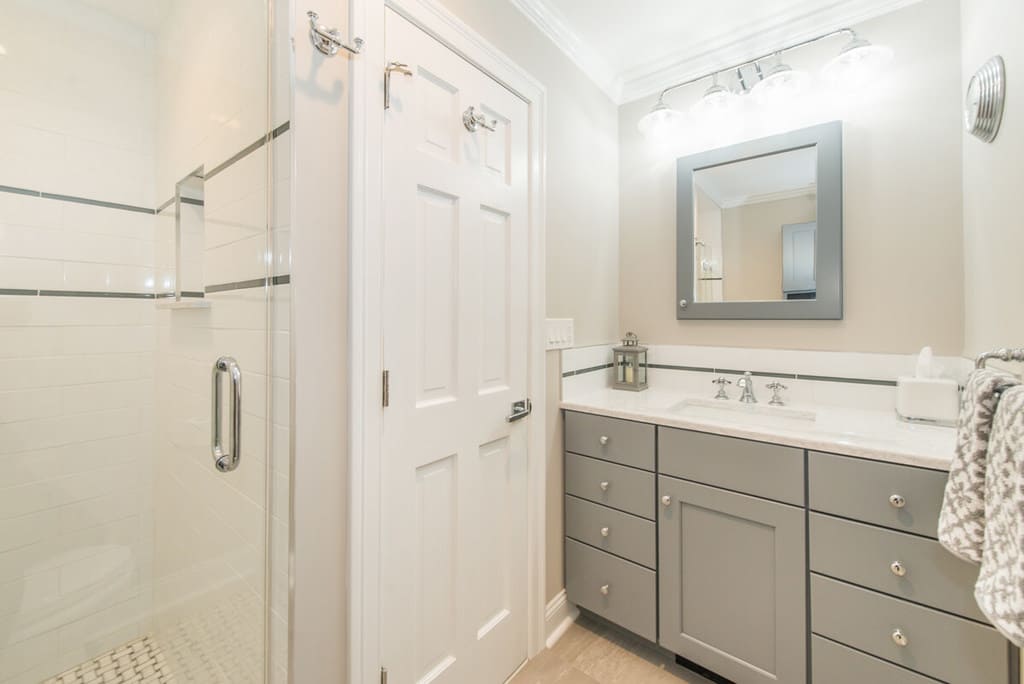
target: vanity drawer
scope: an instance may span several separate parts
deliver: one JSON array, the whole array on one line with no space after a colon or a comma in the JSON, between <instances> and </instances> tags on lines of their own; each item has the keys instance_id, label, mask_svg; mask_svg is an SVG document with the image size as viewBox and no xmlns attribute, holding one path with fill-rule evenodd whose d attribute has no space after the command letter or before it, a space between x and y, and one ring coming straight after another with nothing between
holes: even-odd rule
<instances>
[{"instance_id":1,"label":"vanity drawer","mask_svg":"<svg viewBox=\"0 0 1024 684\"><path fill-rule=\"evenodd\" d=\"M571 453L565 453L565 487L566 493L652 520L655 514L656 498L654 474L647 472Z\"/></svg>"},{"instance_id":2,"label":"vanity drawer","mask_svg":"<svg viewBox=\"0 0 1024 684\"><path fill-rule=\"evenodd\" d=\"M655 429L654 425L570 411L565 413L565 447L568 451L651 471L655 469Z\"/></svg>"},{"instance_id":3,"label":"vanity drawer","mask_svg":"<svg viewBox=\"0 0 1024 684\"><path fill-rule=\"evenodd\" d=\"M813 632L929 676L954 684L1003 684L1009 681L1010 655L1008 644L995 629L971 621L830 579L811 574L812 628ZM906 637L906 645L900 647L895 640L896 631Z\"/></svg>"},{"instance_id":4,"label":"vanity drawer","mask_svg":"<svg viewBox=\"0 0 1024 684\"><path fill-rule=\"evenodd\" d=\"M802 449L677 429L659 427L659 473L675 477L801 506L804 502L804 462Z\"/></svg>"},{"instance_id":5,"label":"vanity drawer","mask_svg":"<svg viewBox=\"0 0 1024 684\"><path fill-rule=\"evenodd\" d=\"M814 510L936 538L938 519L947 477L946 472L860 459L817 452L809 452L809 507ZM904 505L900 506L892 501L891 497L900 497Z\"/></svg>"},{"instance_id":6,"label":"vanity drawer","mask_svg":"<svg viewBox=\"0 0 1024 684\"><path fill-rule=\"evenodd\" d=\"M656 565L656 527L654 522L570 496L565 496L565 534L574 539L653 569Z\"/></svg>"},{"instance_id":7,"label":"vanity drawer","mask_svg":"<svg viewBox=\"0 0 1024 684\"><path fill-rule=\"evenodd\" d=\"M893 595L986 622L973 597L973 589L978 573L978 567L953 556L934 540L814 513L810 513L810 564L811 570ZM902 568L903 576L897 574Z\"/></svg>"},{"instance_id":8,"label":"vanity drawer","mask_svg":"<svg viewBox=\"0 0 1024 684\"><path fill-rule=\"evenodd\" d=\"M935 684L934 680L915 673L885 661L851 649L818 636L812 636L812 669L813 681L822 684Z\"/></svg>"},{"instance_id":9,"label":"vanity drawer","mask_svg":"<svg viewBox=\"0 0 1024 684\"><path fill-rule=\"evenodd\" d=\"M569 601L609 620L651 641L656 641L656 575L653 571L566 538L566 592Z\"/></svg>"}]
</instances>

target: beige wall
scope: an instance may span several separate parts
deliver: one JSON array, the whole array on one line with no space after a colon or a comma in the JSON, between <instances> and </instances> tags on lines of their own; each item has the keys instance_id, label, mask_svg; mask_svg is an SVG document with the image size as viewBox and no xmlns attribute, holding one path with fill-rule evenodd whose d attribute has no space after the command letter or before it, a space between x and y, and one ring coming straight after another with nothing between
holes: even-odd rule
<instances>
[{"instance_id":1,"label":"beige wall","mask_svg":"<svg viewBox=\"0 0 1024 684\"><path fill-rule=\"evenodd\" d=\"M964 90L973 72L990 57L999 54L1006 62L1008 85L1005 112L999 135L992 144L986 144L970 135L963 136L964 179L963 238L965 281L965 354L972 355L993 348L1024 345L1024 317L1019 312L1018 299L1024 287L1024 271L1021 267L1021 256L1024 252L1024 218L1021 213L1019 197L1024 186L1024 168L1020 159L1024 148L1024 102L1019 75L1024 73L1024 44L1019 35L1024 22L1024 5L1018 0L965 0L961 7Z\"/></svg>"},{"instance_id":2,"label":"beige wall","mask_svg":"<svg viewBox=\"0 0 1024 684\"><path fill-rule=\"evenodd\" d=\"M728 301L759 300L777 300L783 298L782 287L783 272L782 255L782 225L814 221L816 217L816 195L806 195L787 199L749 204L723 210L721 214L724 300Z\"/></svg>"},{"instance_id":3,"label":"beige wall","mask_svg":"<svg viewBox=\"0 0 1024 684\"><path fill-rule=\"evenodd\" d=\"M657 150L637 133L636 122L655 100L651 97L620 107L620 316L622 328L634 330L646 341L661 344L685 344L908 353L929 343L941 354L959 354L962 348L963 298L960 101L959 8L957 0L927 0L856 27L869 39L893 47L896 56L885 78L872 91L847 99L820 97L828 106L805 106L786 121L746 120L750 138L786 129L786 125L844 118L845 211L844 216L845 316L843 321L677 321L674 316L675 288L675 157L721 144L693 139L676 150ZM838 40L793 53L789 63L815 72L842 45ZM707 85L699 84L670 96L670 103L687 109ZM1003 157L1009 157L1013 133L1004 140ZM1009 27L1003 33L1010 43Z\"/></svg>"},{"instance_id":4,"label":"beige wall","mask_svg":"<svg viewBox=\"0 0 1024 684\"><path fill-rule=\"evenodd\" d=\"M545 86L547 94L546 131L546 251L547 317L575 319L575 343L580 346L607 342L619 336L618 315L618 110L611 100L510 3L502 1L442 0L446 7ZM544 591L549 600L563 589L562 540L562 474L561 417L558 408L561 377L557 353L547 354L547 483L547 568Z\"/></svg>"}]
</instances>

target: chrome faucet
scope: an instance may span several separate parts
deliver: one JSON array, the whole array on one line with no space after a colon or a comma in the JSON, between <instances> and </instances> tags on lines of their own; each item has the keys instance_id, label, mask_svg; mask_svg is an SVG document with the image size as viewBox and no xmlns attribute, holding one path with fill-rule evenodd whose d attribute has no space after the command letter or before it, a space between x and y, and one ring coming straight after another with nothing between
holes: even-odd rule
<instances>
[{"instance_id":1,"label":"chrome faucet","mask_svg":"<svg viewBox=\"0 0 1024 684\"><path fill-rule=\"evenodd\" d=\"M736 381L737 386L742 389L742 393L739 399L740 402L745 403L757 403L757 400L754 394L753 389L752 373L749 371L745 372L743 377Z\"/></svg>"}]
</instances>

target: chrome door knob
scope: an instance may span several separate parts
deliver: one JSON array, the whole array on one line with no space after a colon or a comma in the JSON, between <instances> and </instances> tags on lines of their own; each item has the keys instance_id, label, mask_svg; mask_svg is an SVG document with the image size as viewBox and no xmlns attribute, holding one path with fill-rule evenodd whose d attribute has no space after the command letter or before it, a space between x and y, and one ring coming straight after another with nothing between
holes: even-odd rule
<instances>
[{"instance_id":1,"label":"chrome door knob","mask_svg":"<svg viewBox=\"0 0 1024 684\"><path fill-rule=\"evenodd\" d=\"M599 590L602 595L607 596L609 595L610 591L610 585L606 584L601 586Z\"/></svg>"},{"instance_id":2,"label":"chrome door knob","mask_svg":"<svg viewBox=\"0 0 1024 684\"><path fill-rule=\"evenodd\" d=\"M903 633L901 629L896 629L892 634L892 639L895 644L900 647L906 647L908 644L908 640L907 636Z\"/></svg>"},{"instance_id":3,"label":"chrome door knob","mask_svg":"<svg viewBox=\"0 0 1024 684\"><path fill-rule=\"evenodd\" d=\"M898 494L892 494L889 498L889 502L893 508L901 509L904 508L906 504L906 500L902 495Z\"/></svg>"},{"instance_id":4,"label":"chrome door knob","mask_svg":"<svg viewBox=\"0 0 1024 684\"><path fill-rule=\"evenodd\" d=\"M606 446L609 442L609 437L608 437L604 435L600 436L599 441L602 446Z\"/></svg>"},{"instance_id":5,"label":"chrome door knob","mask_svg":"<svg viewBox=\"0 0 1024 684\"><path fill-rule=\"evenodd\" d=\"M608 537L610 533L610 528L608 527L602 527L600 531L601 536L604 537Z\"/></svg>"},{"instance_id":6,"label":"chrome door knob","mask_svg":"<svg viewBox=\"0 0 1024 684\"><path fill-rule=\"evenodd\" d=\"M665 495L661 497L661 502L665 507L671 506L672 502L672 499L670 495Z\"/></svg>"},{"instance_id":7,"label":"chrome door knob","mask_svg":"<svg viewBox=\"0 0 1024 684\"><path fill-rule=\"evenodd\" d=\"M907 574L907 570L903 563L897 560L892 562L890 566L890 569L893 574L898 577L903 577Z\"/></svg>"},{"instance_id":8,"label":"chrome door knob","mask_svg":"<svg viewBox=\"0 0 1024 684\"><path fill-rule=\"evenodd\" d=\"M606 481L601 481L599 485L601 490L606 492L609 488L610 484L610 482Z\"/></svg>"}]
</instances>

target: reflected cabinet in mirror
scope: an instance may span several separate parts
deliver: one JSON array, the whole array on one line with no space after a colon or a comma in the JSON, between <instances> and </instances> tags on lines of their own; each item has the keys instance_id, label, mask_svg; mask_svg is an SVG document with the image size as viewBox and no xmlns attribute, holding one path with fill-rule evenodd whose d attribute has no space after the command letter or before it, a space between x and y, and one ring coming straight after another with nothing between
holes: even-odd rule
<instances>
[{"instance_id":1,"label":"reflected cabinet in mirror","mask_svg":"<svg viewBox=\"0 0 1024 684\"><path fill-rule=\"evenodd\" d=\"M842 319L842 131L840 122L832 122L678 159L677 239L678 249L677 319Z\"/></svg>"}]
</instances>

